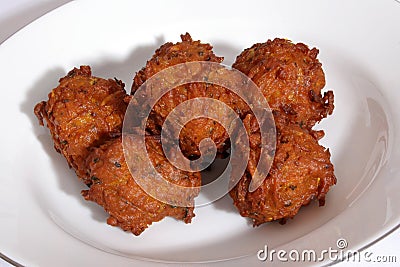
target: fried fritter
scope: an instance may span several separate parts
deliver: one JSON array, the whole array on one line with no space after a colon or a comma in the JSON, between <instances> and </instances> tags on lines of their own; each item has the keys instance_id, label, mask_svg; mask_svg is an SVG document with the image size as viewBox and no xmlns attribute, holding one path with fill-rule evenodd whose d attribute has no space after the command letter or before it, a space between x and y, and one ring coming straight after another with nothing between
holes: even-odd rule
<instances>
[{"instance_id":1,"label":"fried fritter","mask_svg":"<svg viewBox=\"0 0 400 267\"><path fill-rule=\"evenodd\" d=\"M121 227L124 231L131 231L134 235L139 235L153 222L159 221L165 217L170 216L183 221L189 224L194 216L193 210L194 198L198 193L188 196L181 196L189 199L191 203L191 207L179 207L164 203L153 198L144 192L132 177L125 160L121 138L116 138L93 150L87 159L88 172L93 182L89 190L82 191L82 194L86 200L93 201L102 206L110 215L107 221L110 225ZM159 173L166 179L176 184L187 187L197 187L201 185L201 180L200 173L191 173L181 171L172 166L165 157L162 151L161 143L158 137L146 136L146 145L149 155L149 159L156 168ZM134 137L126 143L131 147L137 144Z\"/></svg>"},{"instance_id":2,"label":"fried fritter","mask_svg":"<svg viewBox=\"0 0 400 267\"><path fill-rule=\"evenodd\" d=\"M90 189L82 191L83 197L102 206L109 215L107 223L139 236L149 225L168 216L189 223L194 216L194 198L198 195L201 177L199 172L185 172L173 166L165 156L160 140L161 128L172 111L185 101L203 97L218 100L228 105L243 121L250 137L250 158L244 175L230 193L241 215L252 219L255 226L270 221L291 218L305 205L318 198L320 205L324 205L325 196L331 186L336 183L329 151L317 143L324 132L311 130L315 124L333 112L333 93L329 91L322 95L325 79L320 63L317 59L318 49L310 49L304 44L294 44L284 39L276 39L262 44L256 44L239 55L233 67L243 72L258 85L273 111L277 132L275 157L270 171L262 185L253 192L249 192L249 186L260 156L261 140L258 124L248 105L237 95L228 89L207 82L209 77L205 77L205 83L195 82L177 87L162 96L152 109L146 125L146 146L148 154L143 158L135 153L131 156L139 163L147 159L168 182L195 190L189 191L177 191L154 184L151 189L169 197L171 192L173 201L183 200L187 205L177 205L156 199L144 191L136 178L153 181L150 172L143 172L130 168L131 159L126 157L121 135L123 119L131 96L127 96L122 81L92 77L90 67L84 66L70 71L66 77L60 79L60 85L49 94L49 100L35 105L35 113L42 125L46 122L53 138L55 149L65 157L70 166ZM134 95L141 85L157 73L171 66L186 62L205 61L219 63L224 59L213 54L211 45L195 41L187 34L181 36L182 42L163 44L142 69L134 77L131 94ZM179 134L179 144L184 155L190 159L200 156L199 143L209 137L216 145L219 153L224 154L229 146L229 136L222 125L211 119L203 117L194 119L185 124ZM131 148L138 148L139 140L133 135L125 136ZM203 114L214 110L207 106L195 105L190 111L196 110ZM220 117L226 116L226 110L216 110ZM134 117L132 124L137 125ZM242 89L247 90L244 83Z\"/></svg>"},{"instance_id":3,"label":"fried fritter","mask_svg":"<svg viewBox=\"0 0 400 267\"><path fill-rule=\"evenodd\" d=\"M317 58L318 52L316 48L310 49L302 43L294 44L288 40L280 39L275 39L262 43L256 44L242 52L237 58L233 67L241 71L254 81L259 87L273 112L277 133L275 156L270 170L262 185L253 192L249 192L249 186L259 160L268 160L260 157L260 130L255 117L250 114L245 118L244 123L249 135L251 149L249 162L245 173L239 182L230 192L232 198L241 215L252 219L255 227L268 221L279 220L283 221L296 215L301 207L308 204L313 199L318 199L320 205L324 205L325 197L330 187L336 183L333 166L330 160L330 151L318 144L318 140L324 135L323 131L313 131L312 127L322 119L333 112L333 91L328 91L322 96L321 92L325 84L325 77L320 63Z\"/></svg>"},{"instance_id":4,"label":"fried fritter","mask_svg":"<svg viewBox=\"0 0 400 267\"><path fill-rule=\"evenodd\" d=\"M241 71L254 81L257 86L261 89L269 104L270 108L276 112L285 114L279 118L284 118L287 123L295 123L310 130L315 124L333 112L333 91L328 91L322 96L321 91L325 85L325 77L320 63L317 58L318 53L318 49L314 48L310 50L305 44L299 43L295 44L286 39L278 39L269 40L265 43L259 43L254 45L250 48L244 50L237 58L232 67Z\"/></svg>"},{"instance_id":5,"label":"fried fritter","mask_svg":"<svg viewBox=\"0 0 400 267\"><path fill-rule=\"evenodd\" d=\"M196 61L207 61L219 63L223 61L223 57L219 57L214 54L212 50L212 46L209 44L204 44L199 41L193 41L189 33L187 33L181 36L182 41L175 44L168 42L159 47L155 52L151 59L147 62L146 67L142 68L136 75L132 86L132 94L149 78L160 71L169 67L182 63Z\"/></svg>"},{"instance_id":6,"label":"fried fritter","mask_svg":"<svg viewBox=\"0 0 400 267\"><path fill-rule=\"evenodd\" d=\"M277 140L275 156L272 166L262 185L252 192L249 192L249 186L260 156L260 133L257 122L254 116L249 115L244 119L244 124L249 135L249 139L251 150L247 169L244 175L236 186L230 192L230 196L234 199L234 204L237 208L242 216L251 218L255 226L274 220L283 220L291 218L297 214L301 206L307 205L312 199L318 199L320 205L324 205L325 196L331 186L336 183L333 166L330 160L330 151L318 144L317 138L319 134L313 135L313 132L303 129L299 125L293 124L285 125L277 124Z\"/></svg>"},{"instance_id":7,"label":"fried fritter","mask_svg":"<svg viewBox=\"0 0 400 267\"><path fill-rule=\"evenodd\" d=\"M123 98L127 97L123 82L113 79L107 80L91 76L91 69L87 66L81 66L80 69L75 68L65 77L60 80L60 85L49 93L49 100L37 104L34 111L41 125L46 122L53 138L55 149L65 156L70 166L75 169L76 173L91 189L81 192L85 199L93 201L104 207L110 216L107 221L110 225L119 226L123 229L138 235L153 222L158 221L167 216L173 217L189 223L194 215L193 211L194 197L198 195L198 190L190 195L182 195L191 204L186 207L173 206L156 200L144 192L131 176L124 156L121 138L123 122L127 105ZM185 187L195 187L201 185L201 178L199 173L186 173L178 170L169 164L163 153L159 138L154 136L148 136L146 144L148 151L149 159L160 173L169 181ZM129 145L134 146L136 142L132 141Z\"/></svg>"},{"instance_id":8,"label":"fried fritter","mask_svg":"<svg viewBox=\"0 0 400 267\"><path fill-rule=\"evenodd\" d=\"M86 171L85 161L89 153L89 147L97 146L103 143L107 140L121 134L122 125L125 112L127 106L123 100L126 95L124 85L121 81L114 79L107 80L91 76L91 70L89 66L81 66L79 69L75 68L68 73L66 77L60 79L60 85L50 92L48 101L42 101L35 106L34 111L41 125L44 125L44 120L51 133L54 143L54 148L65 157L70 167L74 169L78 177L82 179L86 184L90 184L91 182Z\"/></svg>"},{"instance_id":9,"label":"fried fritter","mask_svg":"<svg viewBox=\"0 0 400 267\"><path fill-rule=\"evenodd\" d=\"M229 90L216 85L204 83L190 83L176 88L170 91L161 98L153 108L148 120L147 129L151 134L160 134L161 128L169 113L177 106L187 100L202 97L206 97L219 100L230 106L237 114L243 118L249 111L249 107L236 94ZM159 48L143 69L138 72L134 78L131 94L134 94L141 85L152 76L162 70L175 65L182 63L197 61L206 61L219 63L224 59L215 55L212 50L212 46L208 44L204 44L199 41L193 41L190 35L187 33L181 36L182 41L175 44L171 43L166 43ZM190 158L195 158L200 155L199 146L200 141L206 138L211 138L217 146L217 150L222 154L226 149L228 144L227 142L229 137L223 126L210 119L204 118L198 118L192 120L185 125L179 135L181 149L184 155Z\"/></svg>"}]
</instances>

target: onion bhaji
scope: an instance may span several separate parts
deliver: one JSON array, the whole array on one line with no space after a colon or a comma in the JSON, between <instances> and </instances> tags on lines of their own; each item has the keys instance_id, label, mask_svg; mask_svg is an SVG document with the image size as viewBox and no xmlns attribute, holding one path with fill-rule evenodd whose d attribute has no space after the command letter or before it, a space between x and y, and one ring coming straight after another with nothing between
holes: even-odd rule
<instances>
[{"instance_id":1,"label":"onion bhaji","mask_svg":"<svg viewBox=\"0 0 400 267\"><path fill-rule=\"evenodd\" d=\"M104 207L110 216L107 222L111 225L120 226L123 230L130 231L137 236L153 222L158 221L167 216L177 218L189 223L194 216L193 209L194 198L199 193L195 189L193 194L185 197L190 203L189 207L175 207L156 200L149 196L136 184L129 171L124 158L121 140L122 125L127 105L123 98L127 97L123 82L113 79L107 80L91 76L91 69L87 66L82 66L78 69L74 68L66 77L60 79L60 85L50 92L48 101L40 102L35 106L34 111L41 125L47 124L53 138L55 149L66 158L70 167L74 168L78 177L90 188L82 192L85 199L93 201ZM179 185L189 187L198 187L201 183L200 173L185 173L174 168L168 162L163 153L158 137L148 136L146 140L149 158L164 177Z\"/></svg>"},{"instance_id":2,"label":"onion bhaji","mask_svg":"<svg viewBox=\"0 0 400 267\"><path fill-rule=\"evenodd\" d=\"M75 171L78 177L82 179L86 184L90 184L91 182L86 171L85 161L89 153L89 148L104 143L104 141L121 134L123 120L127 104L123 101L126 94L123 83L116 79L104 79L92 76L90 66L81 66L79 69L75 68L68 73L66 77L60 79L60 84L48 94L48 101L42 101L35 106L34 111L42 126L45 120L53 139L55 149L59 152L67 159L68 163Z\"/></svg>"},{"instance_id":3,"label":"onion bhaji","mask_svg":"<svg viewBox=\"0 0 400 267\"><path fill-rule=\"evenodd\" d=\"M141 172L130 171L124 152L122 137L122 125L128 103L140 86L157 73L171 66L186 62L205 61L220 63L224 59L213 54L212 45L194 41L187 32L181 36L182 41L174 44L169 42L161 46L147 63L134 77L130 97L126 94L123 83L116 79L105 79L93 77L89 66L76 67L60 80L60 84L50 92L48 101L42 101L35 106L34 111L42 126L46 122L54 142L55 149L63 155L79 177L89 188L82 191L83 198L101 205L109 215L107 223L139 236L149 225L168 216L190 223L194 215L194 198L198 195L201 177L199 172L187 172L174 167L165 156L160 139L161 129L169 114L179 105L186 101L200 97L212 98L224 102L242 119L249 136L250 148L250 158L244 175L229 193L241 215L252 219L255 226L274 220L284 221L295 216L301 207L316 198L322 206L329 188L336 183L329 150L318 144L318 140L324 135L323 131L313 131L312 127L333 112L333 91L321 93L326 81L321 65L317 58L318 52L316 48L310 49L302 43L295 44L283 39L276 39L254 45L241 53L232 66L252 79L262 92L272 110L277 131L275 155L270 171L261 185L254 192L249 192L249 186L259 160L268 160L260 158L261 144L261 135L258 123L249 106L237 95L228 89L214 84L195 82L176 87L161 97L153 107L146 125L146 147L149 160L166 181L185 187L194 188L190 193L175 194L189 203L186 207L162 202L147 194L134 179ZM179 145L184 155L189 158L200 157L199 143L209 137L216 144L218 153L225 154L229 146L229 137L224 127L212 119L203 117L194 119L185 124L179 134ZM129 146L134 147L139 144L134 135L128 137ZM205 109L209 107L194 107Z\"/></svg>"},{"instance_id":4,"label":"onion bhaji","mask_svg":"<svg viewBox=\"0 0 400 267\"><path fill-rule=\"evenodd\" d=\"M260 156L260 132L257 121L254 116L249 115L244 119L244 124L249 135L249 139L251 150L247 169L244 175L236 186L230 192L230 196L234 199L234 204L237 208L242 216L251 218L255 226L274 220L279 220L283 221L296 215L301 207L308 204L313 199L318 199L320 205L324 205L325 196L331 186L336 183L333 166L330 160L330 154L329 150L318 144L317 136L296 124L291 124L285 125L277 124L277 142L274 160L269 173L262 184L254 192L249 192L249 185L256 166Z\"/></svg>"},{"instance_id":5,"label":"onion bhaji","mask_svg":"<svg viewBox=\"0 0 400 267\"><path fill-rule=\"evenodd\" d=\"M307 46L301 43L295 44L283 39L276 39L262 43L256 44L242 52L232 66L247 75L256 83L266 98L273 113L277 132L277 140L274 160L269 173L261 186L253 192L249 192L249 186L258 161L267 159L260 159L260 133L256 119L250 114L245 118L244 123L250 136L251 153L246 172L237 185L231 190L230 194L241 215L252 219L255 227L267 221L280 220L284 222L287 218L292 218L299 210L301 206L306 205L313 199L318 198L320 205L324 205L325 196L331 186L336 183L333 166L330 160L330 151L318 144L318 140L324 135L323 131L313 131L312 127L318 122L333 112L333 91L328 91L322 96L321 91L325 85L325 79L321 64L317 58L318 50L314 48L310 50Z\"/></svg>"},{"instance_id":6,"label":"onion bhaji","mask_svg":"<svg viewBox=\"0 0 400 267\"><path fill-rule=\"evenodd\" d=\"M125 160L121 138L116 138L94 149L87 159L87 164L90 177L93 182L90 188L81 192L86 200L93 201L102 206L110 215L107 221L110 225L121 227L124 231L130 231L136 235L140 234L153 222L159 221L165 217L170 216L183 221L189 224L194 216L193 210L194 198L198 194L193 194L189 196L191 204L190 207L179 207L164 203L157 200L145 193L132 177ZM201 185L201 180L200 173L182 171L172 166L164 156L159 138L154 136L146 136L146 145L150 161L157 167L157 171L166 179L176 184L187 187L197 187ZM128 139L129 146L136 145L135 139Z\"/></svg>"},{"instance_id":7,"label":"onion bhaji","mask_svg":"<svg viewBox=\"0 0 400 267\"><path fill-rule=\"evenodd\" d=\"M261 89L268 102L271 109L286 115L279 118L284 118L288 123L295 123L310 130L317 122L333 112L333 91L328 91L322 96L321 91L325 84L325 77L320 63L317 58L319 51L315 48L310 50L305 44L299 43L295 44L288 40L276 38L265 43L254 44L251 48L245 49L237 58L232 67L241 71L254 81L257 86Z\"/></svg>"},{"instance_id":8,"label":"onion bhaji","mask_svg":"<svg viewBox=\"0 0 400 267\"><path fill-rule=\"evenodd\" d=\"M249 108L241 98L231 91L222 87L213 84L201 83L190 83L175 88L164 95L154 106L147 123L147 130L153 134L160 134L161 128L169 113L177 106L187 100L202 97L206 97L220 100L232 108L242 119L249 112ZM147 63L145 67L138 72L134 78L131 94L134 94L141 85L152 76L162 70L175 65L182 63L197 61L206 61L219 63L224 59L215 55L210 44L204 44L199 41L193 41L190 35L187 33L181 36L182 41L175 44L169 42L161 46ZM181 149L184 155L190 158L195 158L200 156L199 145L200 141L206 138L213 140L217 147L217 151L221 153L225 152L228 146L227 142L229 137L223 126L210 119L204 118L198 118L190 121L184 126L179 136Z\"/></svg>"}]
</instances>

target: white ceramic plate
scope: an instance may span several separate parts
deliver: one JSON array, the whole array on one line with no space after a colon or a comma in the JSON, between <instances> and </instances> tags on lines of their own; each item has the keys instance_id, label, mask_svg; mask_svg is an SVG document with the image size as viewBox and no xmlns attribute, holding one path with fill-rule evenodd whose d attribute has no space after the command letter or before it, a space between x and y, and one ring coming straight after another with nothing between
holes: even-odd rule
<instances>
[{"instance_id":1,"label":"white ceramic plate","mask_svg":"<svg viewBox=\"0 0 400 267\"><path fill-rule=\"evenodd\" d=\"M349 249L362 249L398 226L400 217L399 181L400 143L400 75L400 4L395 1L219 1L159 1L134 2L84 1L72 2L44 16L23 29L0 46L0 71L2 128L1 132L0 225L0 252L20 264L34 266L130 266L134 263L159 264L163 262L204 262L224 265L261 264L255 256L266 244L271 249L297 250L312 249L318 251L335 247L338 238L345 238ZM237 214L228 196L209 206L197 208L194 222L189 225L170 219L154 224L139 237L124 232L105 223L106 215L101 208L82 199L79 191L84 188L59 154L55 152L47 129L39 126L33 114L34 104L47 98L47 94L67 71L82 64L90 64L95 76L121 78L130 89L132 77L160 45L167 41L178 42L180 33L190 32L193 38L212 43L216 53L226 57L225 64L231 64L240 52L254 43L277 37L283 37L319 48L327 83L326 88L334 90L336 108L334 114L321 123L327 134L322 143L331 149L338 183L328 194L326 206L319 209L315 203L302 209L296 218L283 226L273 222L253 229L249 222Z\"/></svg>"}]
</instances>

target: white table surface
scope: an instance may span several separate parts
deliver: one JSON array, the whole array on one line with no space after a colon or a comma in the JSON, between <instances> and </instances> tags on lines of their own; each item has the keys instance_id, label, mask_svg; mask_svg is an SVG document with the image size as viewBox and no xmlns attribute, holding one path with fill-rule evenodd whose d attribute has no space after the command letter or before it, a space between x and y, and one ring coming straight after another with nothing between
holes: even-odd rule
<instances>
[{"instance_id":1,"label":"white table surface","mask_svg":"<svg viewBox=\"0 0 400 267\"><path fill-rule=\"evenodd\" d=\"M28 0L0 0L0 44L20 29L26 25L50 11L70 1L68 0L34 0L36 1ZM367 249L368 251L373 253L373 255L379 255L383 256L386 255L395 256L397 259L397 263L381 263L380 265L372 263L367 263L365 262L357 264L344 262L337 265L341 267L348 266L400 266L400 229L398 229L392 233ZM8 267L12 265L0 259L0 267Z\"/></svg>"}]
</instances>

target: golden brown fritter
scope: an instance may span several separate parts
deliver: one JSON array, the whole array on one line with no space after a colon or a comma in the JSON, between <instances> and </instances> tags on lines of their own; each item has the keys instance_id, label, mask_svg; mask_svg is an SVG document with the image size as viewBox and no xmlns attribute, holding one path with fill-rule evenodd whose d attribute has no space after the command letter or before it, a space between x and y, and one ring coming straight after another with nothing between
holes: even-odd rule
<instances>
[{"instance_id":1,"label":"golden brown fritter","mask_svg":"<svg viewBox=\"0 0 400 267\"><path fill-rule=\"evenodd\" d=\"M89 152L88 148L102 144L106 140L121 134L123 119L127 105L122 101L126 95L124 85L121 81L114 79L107 80L91 76L91 70L89 66L81 66L79 69L75 68L65 77L60 79L60 84L50 92L48 101L42 101L36 105L34 111L42 126L45 120L51 133L54 143L55 149L63 155L67 160L70 167L74 168L77 174L86 184L90 184L86 170L85 162Z\"/></svg>"},{"instance_id":2,"label":"golden brown fritter","mask_svg":"<svg viewBox=\"0 0 400 267\"><path fill-rule=\"evenodd\" d=\"M263 161L268 160L260 157L260 131L255 116L249 115L243 120L250 137L250 158L245 174L236 186L231 190L230 194L241 215L252 219L255 227L268 221L279 220L283 221L296 215L302 205L306 205L313 199L318 199L320 205L324 205L325 196L331 186L336 183L333 166L330 160L330 151L318 144L318 140L324 135L323 131L315 131L311 129L315 124L333 112L333 92L329 91L322 96L321 91L325 85L325 79L321 64L317 58L318 50L314 48L310 50L307 46L301 43L295 44L283 39L276 39L262 43L256 44L242 52L237 58L233 67L241 71L254 81L259 87L273 112L277 133L275 156L269 173L261 186L253 192L249 192L249 186L259 159Z\"/></svg>"},{"instance_id":3,"label":"golden brown fritter","mask_svg":"<svg viewBox=\"0 0 400 267\"><path fill-rule=\"evenodd\" d=\"M222 87L211 84L203 83L190 83L173 89L162 97L153 108L147 124L147 130L153 134L160 134L161 127L169 113L178 105L189 99L201 97L206 97L216 99L222 101L231 107L237 114L243 118L249 111L248 105L235 94L231 91ZM208 44L204 44L199 41L193 41L189 34L181 35L182 42L174 43L167 43L161 46L147 63L145 67L135 75L131 94L134 94L139 87L152 76L158 72L169 67L182 63L197 61L206 61L220 63L224 58L218 57L212 52L212 46ZM180 133L180 147L185 156L190 157L196 157L200 155L198 146L200 141L206 138L211 138L217 146L218 151L223 153L227 147L228 135L223 126L214 122L213 120L205 118L197 118L187 123Z\"/></svg>"},{"instance_id":4,"label":"golden brown fritter","mask_svg":"<svg viewBox=\"0 0 400 267\"><path fill-rule=\"evenodd\" d=\"M199 191L195 190L188 195L181 195L191 204L186 207L173 206L156 200L144 192L131 176L125 160L121 140L122 125L127 105L123 98L127 96L122 82L117 80L107 80L91 76L91 69L87 66L81 66L80 69L72 69L65 78L60 79L60 85L51 91L48 102L44 101L35 106L35 113L42 125L46 122L53 138L56 150L64 155L70 166L74 168L77 174L91 189L82 192L85 199L93 201L104 207L110 216L107 222L111 225L118 226L125 230L138 235L153 222L158 221L167 216L177 218L189 223L194 215L193 211L194 197L198 195ZM148 136L146 145L148 150L149 159L160 173L170 182L187 187L195 187L201 185L201 178L199 173L186 173L178 170L169 164L162 151L159 137ZM131 147L136 145L134 140L130 143Z\"/></svg>"},{"instance_id":5,"label":"golden brown fritter","mask_svg":"<svg viewBox=\"0 0 400 267\"><path fill-rule=\"evenodd\" d=\"M199 41L193 41L189 33L181 35L182 42L175 43L167 42L157 49L151 59L147 63L145 67L138 72L134 78L134 81L132 87L132 94L149 78L160 71L169 67L182 63L196 61L207 61L219 63L223 61L223 57L219 57L214 54L212 50L212 46L209 44L204 44Z\"/></svg>"},{"instance_id":6,"label":"golden brown fritter","mask_svg":"<svg viewBox=\"0 0 400 267\"><path fill-rule=\"evenodd\" d=\"M85 66L72 70L49 95L49 100L35 105L35 113L42 125L46 122L53 138L56 150L66 157L69 165L90 188L81 192L85 199L99 204L109 213L108 224L119 227L136 235L141 234L149 225L168 216L190 223L193 216L194 198L198 195L201 182L200 173L182 171L173 166L165 157L160 140L161 128L166 119L175 108L186 101L202 97L218 100L230 106L243 121L250 137L250 158L245 173L239 182L229 193L241 215L252 219L255 226L269 221L291 219L301 207L316 198L322 206L329 188L336 183L329 151L317 143L324 133L311 130L314 125L333 111L333 94L330 90L322 96L321 91L325 84L325 77L317 57L318 49L309 49L305 44L294 44L284 39L276 39L262 44L256 44L239 55L233 67L247 75L258 85L273 111L277 132L277 140L275 156L270 172L260 187L253 192L249 192L249 186L260 156L261 146L260 130L249 106L226 86L222 87L207 82L211 76L203 76L204 83L195 82L177 87L164 95L152 109L146 125L146 145L148 156L143 157L135 153L125 158L127 151L122 142L121 132L127 104L133 96L127 96L122 81L92 77L90 67ZM181 36L182 42L165 44L160 47L142 70L135 74L131 95L133 95L143 83L162 70L181 63L200 61L220 63L224 58L214 55L211 45L195 41L187 34ZM229 137L222 125L208 118L197 118L185 124L179 135L180 148L186 157L193 158L200 156L199 142L209 137L216 145L219 153L225 153L229 145ZM183 192L175 188L162 187L158 182L151 183L151 190L173 201L165 203L152 197L143 190L137 179L142 179L153 182L151 172L130 168L132 160L136 163L149 160L154 167L168 182L195 190ZM194 104L190 110L201 114L216 113L221 118L228 114L225 108L215 111L212 107ZM127 129L133 133L123 136L130 148L139 148L139 137L133 135L134 129ZM223 79L231 81L231 71L227 70ZM247 90L246 83L241 83L242 92ZM181 199L185 204L175 206ZM243 81L233 79L232 84ZM137 126L134 117L132 125Z\"/></svg>"},{"instance_id":7,"label":"golden brown fritter","mask_svg":"<svg viewBox=\"0 0 400 267\"><path fill-rule=\"evenodd\" d=\"M157 200L145 193L132 177L125 160L121 138L116 138L93 150L87 159L88 171L93 182L89 190L81 191L86 200L93 201L102 206L110 215L107 221L110 225L121 227L124 231L131 231L134 235L139 235L153 222L159 221L165 217L170 216L183 221L189 224L194 216L193 210L194 198L198 194L198 190L193 194L189 196L181 196L189 199L191 203L191 207L179 207L164 203ZM181 171L172 166L164 156L159 138L151 136L146 136L146 145L149 155L149 159L163 177L173 183L187 187L196 187L201 185L201 178L199 173L191 173ZM130 147L137 145L137 142L134 136L125 143Z\"/></svg>"},{"instance_id":8,"label":"golden brown fritter","mask_svg":"<svg viewBox=\"0 0 400 267\"><path fill-rule=\"evenodd\" d=\"M325 85L325 77L320 63L317 58L318 53L318 49L314 48L310 50L305 44L299 43L295 44L286 39L278 39L269 40L265 43L259 43L254 45L250 48L244 50L237 58L232 67L241 71L254 81L257 86L261 89L269 104L270 108L276 112L282 113L286 116L280 116L290 123L295 123L300 125L305 128L310 129L318 122L333 112L333 91L328 91L322 96L321 91Z\"/></svg>"},{"instance_id":9,"label":"golden brown fritter","mask_svg":"<svg viewBox=\"0 0 400 267\"><path fill-rule=\"evenodd\" d=\"M329 150L319 145L317 139L308 131L295 124L285 125L277 124L277 141L275 155L273 163L269 173L261 186L252 192L249 192L249 185L260 155L260 133L257 122L254 116L249 115L244 119L244 124L248 132L251 150L247 169L244 175L237 185L229 192L241 215L252 219L255 227L269 221L291 218L296 215L302 205L306 205L313 199L318 199L321 206L324 205L325 196L331 186L336 183L333 166L330 160L330 155Z\"/></svg>"}]
</instances>

